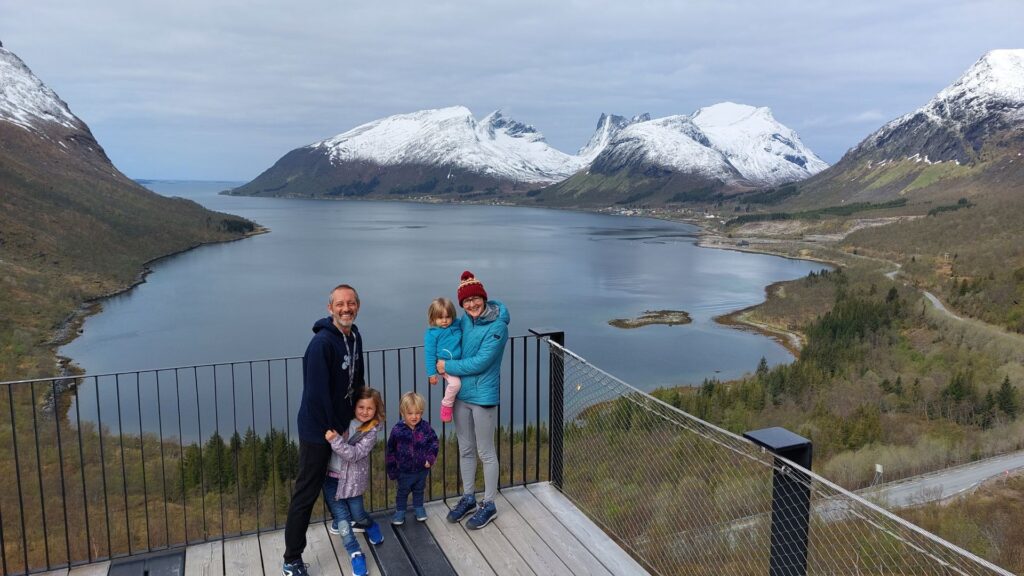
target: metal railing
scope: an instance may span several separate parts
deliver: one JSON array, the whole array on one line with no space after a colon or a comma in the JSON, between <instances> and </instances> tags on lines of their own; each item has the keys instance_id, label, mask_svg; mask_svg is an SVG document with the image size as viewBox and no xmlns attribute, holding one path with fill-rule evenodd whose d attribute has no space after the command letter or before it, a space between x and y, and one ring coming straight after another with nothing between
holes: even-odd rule
<instances>
[{"instance_id":1,"label":"metal railing","mask_svg":"<svg viewBox=\"0 0 1024 576\"><path fill-rule=\"evenodd\" d=\"M737 435L696 418L626 384L558 345L550 344L561 373L553 373L552 386L562 386L560 410L565 423L560 450L563 472L559 477L552 467L552 480L570 500L653 574L755 574L759 575L842 574L1010 574L1000 568L872 504L799 465ZM553 433L551 451L555 460L555 442Z\"/></svg>"},{"instance_id":2,"label":"metal railing","mask_svg":"<svg viewBox=\"0 0 1024 576\"><path fill-rule=\"evenodd\" d=\"M27 574L179 547L195 543L282 528L298 464L296 416L302 389L302 358L292 357L93 375L86 375L0 383L0 476L6 483L0 494L0 566L5 574ZM497 445L503 487L549 479L549 353L545 335L561 341L560 333L538 332L510 338L503 361ZM394 485L384 474L384 448L390 429L398 419L398 401L403 392L417 391L427 399L427 414L441 438L438 465L432 470L427 496L431 500L458 495L459 459L453 427L437 417L444 387L427 385L422 346L364 352L367 384L381 391L388 417L371 457L371 475L365 503L371 512L393 506ZM321 504L314 513L317 521L329 514Z\"/></svg>"}]
</instances>

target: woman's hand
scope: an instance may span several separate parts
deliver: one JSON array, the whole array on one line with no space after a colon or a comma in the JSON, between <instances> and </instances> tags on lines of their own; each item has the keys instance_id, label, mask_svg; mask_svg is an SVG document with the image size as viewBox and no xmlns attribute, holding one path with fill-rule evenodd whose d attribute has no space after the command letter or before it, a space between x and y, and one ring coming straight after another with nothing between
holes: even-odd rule
<instances>
[{"instance_id":1,"label":"woman's hand","mask_svg":"<svg viewBox=\"0 0 1024 576\"><path fill-rule=\"evenodd\" d=\"M445 374L445 360L441 359L439 359L436 364L436 369L439 374Z\"/></svg>"},{"instance_id":2,"label":"woman's hand","mask_svg":"<svg viewBox=\"0 0 1024 576\"><path fill-rule=\"evenodd\" d=\"M438 381L438 377L435 375L428 377L428 381L430 385L436 385Z\"/></svg>"},{"instance_id":3,"label":"woman's hand","mask_svg":"<svg viewBox=\"0 0 1024 576\"><path fill-rule=\"evenodd\" d=\"M430 467L431 469L431 465L429 461L425 462L425 468L429 469Z\"/></svg>"},{"instance_id":4,"label":"woman's hand","mask_svg":"<svg viewBox=\"0 0 1024 576\"><path fill-rule=\"evenodd\" d=\"M325 434L325 438L328 442L332 442L333 440L339 436L334 430L327 430Z\"/></svg>"}]
</instances>

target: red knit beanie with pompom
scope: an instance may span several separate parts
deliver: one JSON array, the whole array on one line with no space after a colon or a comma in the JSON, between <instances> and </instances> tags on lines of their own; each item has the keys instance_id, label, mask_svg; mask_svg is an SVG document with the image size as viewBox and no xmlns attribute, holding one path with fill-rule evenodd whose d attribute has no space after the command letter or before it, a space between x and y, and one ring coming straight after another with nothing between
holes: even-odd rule
<instances>
[{"instance_id":1,"label":"red knit beanie with pompom","mask_svg":"<svg viewBox=\"0 0 1024 576\"><path fill-rule=\"evenodd\" d=\"M486 301L488 297L486 292L481 282L469 271L464 271L461 276L461 280L457 292L457 296L460 306L468 298L476 296L480 296Z\"/></svg>"}]
</instances>

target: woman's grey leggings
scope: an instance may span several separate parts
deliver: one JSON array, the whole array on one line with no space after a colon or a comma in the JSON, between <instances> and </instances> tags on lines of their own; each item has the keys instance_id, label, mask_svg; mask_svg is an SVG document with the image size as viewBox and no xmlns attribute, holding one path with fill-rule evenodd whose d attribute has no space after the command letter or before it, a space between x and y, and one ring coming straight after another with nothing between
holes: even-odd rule
<instances>
[{"instance_id":1,"label":"woman's grey leggings","mask_svg":"<svg viewBox=\"0 0 1024 576\"><path fill-rule=\"evenodd\" d=\"M483 466L485 488L484 501L493 502L496 496L499 477L499 467L495 445L495 435L497 423L497 406L486 407L456 400L453 417L457 435L460 455L460 464L464 495L473 495L475 491L475 482L478 454Z\"/></svg>"}]
</instances>

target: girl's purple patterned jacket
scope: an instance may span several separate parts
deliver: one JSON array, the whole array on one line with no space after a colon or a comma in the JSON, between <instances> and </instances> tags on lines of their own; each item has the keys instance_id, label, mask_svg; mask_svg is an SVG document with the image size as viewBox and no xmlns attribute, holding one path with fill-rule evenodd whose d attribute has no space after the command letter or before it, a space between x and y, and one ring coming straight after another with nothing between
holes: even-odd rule
<instances>
[{"instance_id":1,"label":"girl's purple patterned jacket","mask_svg":"<svg viewBox=\"0 0 1024 576\"><path fill-rule=\"evenodd\" d=\"M393 480L398 478L399 473L408 472L416 472L424 469L427 462L434 465L439 449L438 438L429 423L425 420L421 420L413 430L404 421L400 421L393 427L387 443L386 468L388 477Z\"/></svg>"},{"instance_id":2,"label":"girl's purple patterned jacket","mask_svg":"<svg viewBox=\"0 0 1024 576\"><path fill-rule=\"evenodd\" d=\"M358 496L364 493L368 487L369 465L369 460L368 456L376 444L377 432L381 426L377 425L366 432L358 432L347 439L340 435L334 438L331 444L332 449L340 461L340 469L337 473L338 483L335 499L343 499ZM328 472L333 476L335 471Z\"/></svg>"}]
</instances>

